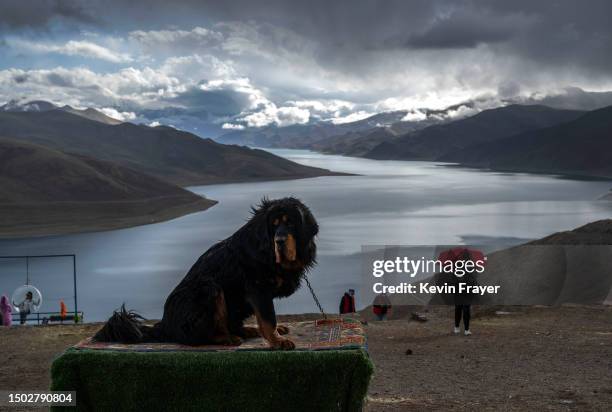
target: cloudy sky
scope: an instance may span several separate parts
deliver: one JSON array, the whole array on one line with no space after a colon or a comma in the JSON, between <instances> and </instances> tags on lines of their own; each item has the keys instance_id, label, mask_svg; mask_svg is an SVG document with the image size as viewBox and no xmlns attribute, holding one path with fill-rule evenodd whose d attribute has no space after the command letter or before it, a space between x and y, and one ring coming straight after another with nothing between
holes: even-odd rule
<instances>
[{"instance_id":1,"label":"cloudy sky","mask_svg":"<svg viewBox=\"0 0 612 412\"><path fill-rule=\"evenodd\" d=\"M151 123L177 123L203 135L214 135L233 128L292 125L324 119L338 123L358 119L380 111L407 110L417 114L424 108L438 109L473 99L492 105L509 98L555 95L570 85L592 91L612 90L612 3L606 0L574 1L371 1L367 0L303 1L154 1L0 1L0 101L41 99L81 107L97 107L116 117Z\"/></svg>"}]
</instances>

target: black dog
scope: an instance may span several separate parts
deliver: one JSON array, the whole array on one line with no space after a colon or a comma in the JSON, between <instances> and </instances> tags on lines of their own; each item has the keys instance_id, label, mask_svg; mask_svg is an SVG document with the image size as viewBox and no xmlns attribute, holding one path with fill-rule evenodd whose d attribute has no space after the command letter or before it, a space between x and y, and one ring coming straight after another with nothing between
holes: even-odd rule
<instances>
[{"instance_id":1,"label":"black dog","mask_svg":"<svg viewBox=\"0 0 612 412\"><path fill-rule=\"evenodd\" d=\"M297 290L306 271L315 264L316 250L314 239L318 232L318 224L309 209L296 198L285 198L276 200L263 200L257 209L253 208L253 216L246 224L230 237L214 245L200 257L185 277L166 299L162 321L152 326L145 326L140 316L122 307L120 311L116 311L93 339L99 341L113 341L129 343L158 341L183 343L188 345L217 344L239 345L244 338L263 336L272 348L283 349L294 349L293 341L279 336L288 332L288 328L277 326L273 298L287 297ZM255 314L259 328L244 327L244 320Z\"/></svg>"}]
</instances>

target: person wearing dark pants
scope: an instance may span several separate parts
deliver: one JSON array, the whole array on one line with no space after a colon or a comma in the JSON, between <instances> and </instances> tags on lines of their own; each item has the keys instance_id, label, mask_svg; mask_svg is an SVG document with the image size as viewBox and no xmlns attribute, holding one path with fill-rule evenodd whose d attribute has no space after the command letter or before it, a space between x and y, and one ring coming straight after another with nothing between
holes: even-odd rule
<instances>
[{"instance_id":1,"label":"person wearing dark pants","mask_svg":"<svg viewBox=\"0 0 612 412\"><path fill-rule=\"evenodd\" d=\"M455 322L454 333L456 334L460 333L460 326L461 320L463 317L464 327L464 334L467 336L472 335L469 329L469 325L471 314L471 309L469 304L456 304L455 307Z\"/></svg>"},{"instance_id":2,"label":"person wearing dark pants","mask_svg":"<svg viewBox=\"0 0 612 412\"><path fill-rule=\"evenodd\" d=\"M349 289L349 291L344 293L341 299L339 307L339 313L343 314L356 313L355 302L355 289Z\"/></svg>"},{"instance_id":3,"label":"person wearing dark pants","mask_svg":"<svg viewBox=\"0 0 612 412\"><path fill-rule=\"evenodd\" d=\"M461 321L463 318L464 326L464 335L468 336L473 334L470 329L471 305L475 304L479 304L478 296L468 291L478 285L478 280L476 275L483 273L486 262L486 257L481 251L460 246L441 252L438 256L438 260L444 264L450 266L452 271L448 272L444 271L435 275L435 282L437 286L445 285L449 287L449 292L441 294L441 299L446 305L455 305L455 320L453 334L459 334ZM467 263L472 263L469 267Z\"/></svg>"}]
</instances>

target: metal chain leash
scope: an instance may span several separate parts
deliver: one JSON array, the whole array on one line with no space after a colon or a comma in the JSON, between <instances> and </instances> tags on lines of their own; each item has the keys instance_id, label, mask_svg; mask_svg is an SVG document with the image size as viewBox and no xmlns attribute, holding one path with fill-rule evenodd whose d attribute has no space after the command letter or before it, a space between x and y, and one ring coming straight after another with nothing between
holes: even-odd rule
<instances>
[{"instance_id":1,"label":"metal chain leash","mask_svg":"<svg viewBox=\"0 0 612 412\"><path fill-rule=\"evenodd\" d=\"M311 285L309 280L306 274L304 274L304 278L314 300L324 319L327 319L327 316L323 309L321 304L316 295L312 286Z\"/></svg>"}]
</instances>

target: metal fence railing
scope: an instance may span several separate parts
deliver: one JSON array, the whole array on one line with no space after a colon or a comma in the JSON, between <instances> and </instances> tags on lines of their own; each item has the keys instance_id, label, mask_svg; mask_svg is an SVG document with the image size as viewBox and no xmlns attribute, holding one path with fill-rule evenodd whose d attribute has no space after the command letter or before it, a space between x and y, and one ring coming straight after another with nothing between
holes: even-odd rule
<instances>
[{"instance_id":1,"label":"metal fence railing","mask_svg":"<svg viewBox=\"0 0 612 412\"><path fill-rule=\"evenodd\" d=\"M28 314L26 318L26 324L54 324L58 323L62 324L67 323L82 323L84 314L81 312L68 312L63 318L59 312L37 312ZM20 324L21 319L19 313L15 314L12 314L12 324L15 325Z\"/></svg>"}]
</instances>

